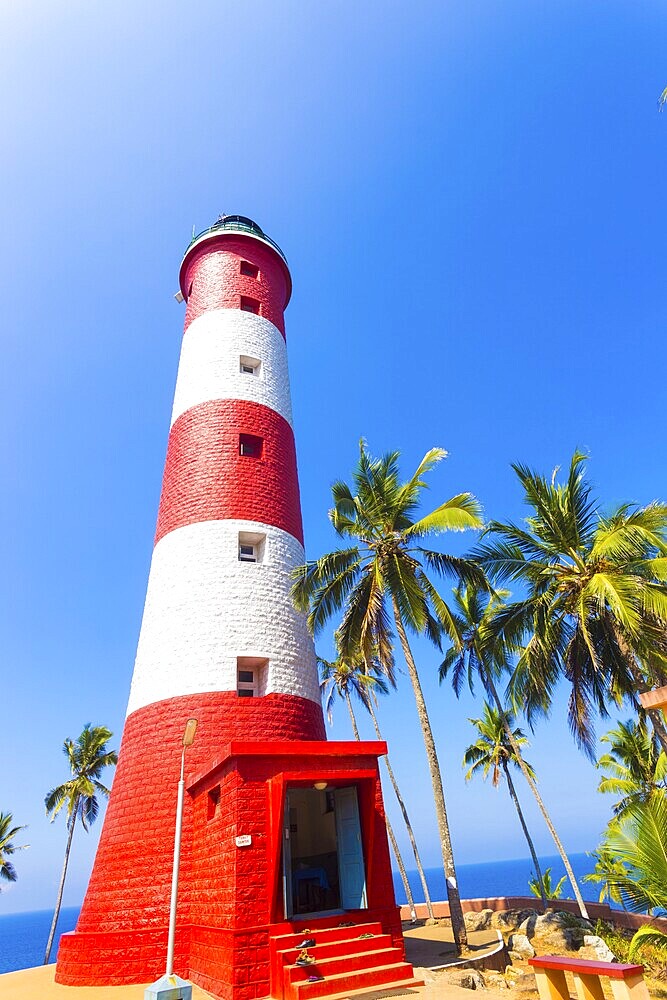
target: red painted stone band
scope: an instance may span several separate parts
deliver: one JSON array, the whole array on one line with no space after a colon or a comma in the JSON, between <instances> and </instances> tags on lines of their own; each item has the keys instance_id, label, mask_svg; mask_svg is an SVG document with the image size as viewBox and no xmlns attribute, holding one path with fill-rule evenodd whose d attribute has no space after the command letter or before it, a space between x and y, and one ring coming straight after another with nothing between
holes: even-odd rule
<instances>
[{"instance_id":1,"label":"red painted stone band","mask_svg":"<svg viewBox=\"0 0 667 1000\"><path fill-rule=\"evenodd\" d=\"M257 239L237 234L222 233L199 246L186 256L181 269L181 288L187 303L185 322L186 331L192 321L205 312L217 309L240 309L244 298L246 307L257 302L258 314L269 320L286 336L283 312L289 298L291 286L287 267L277 253ZM244 261L258 268L257 278L242 273L241 265Z\"/></svg>"},{"instance_id":2,"label":"red painted stone band","mask_svg":"<svg viewBox=\"0 0 667 1000\"><path fill-rule=\"evenodd\" d=\"M250 401L234 400L212 400L194 407L182 414L172 427L169 439L155 541L179 527L208 520L241 519L272 525L286 531L303 543L303 536L294 437L291 427L283 417L268 407ZM261 455L240 454L241 435L261 440Z\"/></svg>"},{"instance_id":3,"label":"red painted stone band","mask_svg":"<svg viewBox=\"0 0 667 1000\"><path fill-rule=\"evenodd\" d=\"M321 740L326 739L321 705L295 696L271 694L261 698L239 698L236 692L206 692L170 699L141 708L127 717L111 795L93 870L76 931L63 937L58 958L57 981L68 985L149 982L163 973L172 869L172 847L183 732L188 718L199 720L194 743L186 752L186 777L205 769L230 740ZM190 907L198 888L192 881L192 853L202 846L192 834L192 798L187 794L185 801L179 896L179 923L190 924ZM136 945L119 959L115 933L131 929ZM181 936L176 972L187 975L187 943ZM219 879L225 880L225 870L219 871ZM90 934L97 935L92 949Z\"/></svg>"}]
</instances>

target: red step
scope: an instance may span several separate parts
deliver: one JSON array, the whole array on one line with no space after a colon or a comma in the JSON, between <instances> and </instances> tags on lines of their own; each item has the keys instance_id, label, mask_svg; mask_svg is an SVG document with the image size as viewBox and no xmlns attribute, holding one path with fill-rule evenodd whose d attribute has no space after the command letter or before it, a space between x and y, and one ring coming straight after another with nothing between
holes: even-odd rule
<instances>
[{"instance_id":1,"label":"red step","mask_svg":"<svg viewBox=\"0 0 667 1000\"><path fill-rule=\"evenodd\" d=\"M322 975L326 979L341 974L366 970L391 965L401 964L403 960L402 949L391 947L382 949L360 953L352 953L328 959L322 959L314 954L314 950L309 953L317 960L312 965L306 966L292 965L286 970L289 983L303 982L313 973Z\"/></svg>"},{"instance_id":2,"label":"red step","mask_svg":"<svg viewBox=\"0 0 667 1000\"><path fill-rule=\"evenodd\" d=\"M345 972L311 983L307 982L287 983L285 993L288 1000L315 1000L315 998L329 998L338 995L345 997L350 991L363 989L372 990L379 987L388 988L390 984L397 987L414 983L413 970L409 963L402 962L349 973Z\"/></svg>"},{"instance_id":3,"label":"red step","mask_svg":"<svg viewBox=\"0 0 667 1000\"><path fill-rule=\"evenodd\" d=\"M292 933L274 936L272 940L279 951L295 949L306 938L313 938L318 945L343 940L353 940L362 934L369 933L378 936L384 934L381 922L357 923L350 927L332 926L324 928L312 927L308 930L300 930Z\"/></svg>"},{"instance_id":4,"label":"red step","mask_svg":"<svg viewBox=\"0 0 667 1000\"><path fill-rule=\"evenodd\" d=\"M396 981L382 984L381 989L381 995L384 1000L390 1000L389 991L393 994L393 991L400 991L397 1000L405 996L406 991L421 987L425 985L424 980L414 979ZM350 1000L355 997L360 997L364 1000L368 1000L369 988L362 985L362 988L349 989L341 993L333 994L327 994L326 998L321 998L321 1000Z\"/></svg>"},{"instance_id":5,"label":"red step","mask_svg":"<svg viewBox=\"0 0 667 1000\"><path fill-rule=\"evenodd\" d=\"M351 952L358 953L368 951L374 951L393 947L393 940L390 934L378 933L369 938L351 938L320 943L318 937L313 938L319 943L306 950L316 959L325 958L335 958L346 955ZM301 948L291 948L277 953L280 959L285 965L293 965L300 954ZM348 930L356 930L352 928Z\"/></svg>"}]
</instances>

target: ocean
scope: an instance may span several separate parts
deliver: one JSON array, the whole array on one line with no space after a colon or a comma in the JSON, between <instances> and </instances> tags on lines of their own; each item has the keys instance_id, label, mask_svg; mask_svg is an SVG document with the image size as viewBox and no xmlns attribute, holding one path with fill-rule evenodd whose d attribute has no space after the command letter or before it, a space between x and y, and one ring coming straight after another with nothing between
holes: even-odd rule
<instances>
[{"instance_id":1,"label":"ocean","mask_svg":"<svg viewBox=\"0 0 667 1000\"><path fill-rule=\"evenodd\" d=\"M40 965L43 961L45 948L53 913L47 910L0 916L0 974ZM491 897L505 895L529 895L528 882L532 872L532 863L530 859L513 860L456 866L462 898ZM60 933L75 929L80 907L68 907L61 910L51 961L55 960ZM427 882L434 901L447 899L444 876L441 868L426 869ZM593 861L585 854L576 854L569 856L577 879L593 870ZM565 873L560 858L556 856L540 858L541 868L552 867L552 877L556 882ZM416 902L424 901L418 874L414 871L407 874ZM394 873L396 899L399 904L407 902L399 874ZM597 886L585 886L584 898L597 900ZM567 882L564 887L563 896L572 898L573 894Z\"/></svg>"},{"instance_id":2,"label":"ocean","mask_svg":"<svg viewBox=\"0 0 667 1000\"><path fill-rule=\"evenodd\" d=\"M457 874L461 898L466 899L518 895L530 895L528 881L533 875L532 859L517 859L473 864L457 864ZM441 867L425 869L425 873L432 901L447 900L444 872ZM575 877L580 883L583 876L592 872L594 867L594 861L585 853L569 855ZM558 855L539 858L543 874L547 867L551 868L552 884L556 884L565 873L561 859ZM424 897L417 871L408 871L408 879L415 902L422 902ZM407 902L401 879L398 873L394 872L394 885L397 903L403 904ZM596 901L598 897L597 884L581 886L584 898ZM562 894L564 898L575 898L570 885L566 880Z\"/></svg>"},{"instance_id":3,"label":"ocean","mask_svg":"<svg viewBox=\"0 0 667 1000\"><path fill-rule=\"evenodd\" d=\"M0 974L41 965L43 961L54 910L43 910L7 915L0 915ZM55 961L60 934L74 929L81 907L63 907L60 913L50 960Z\"/></svg>"}]
</instances>

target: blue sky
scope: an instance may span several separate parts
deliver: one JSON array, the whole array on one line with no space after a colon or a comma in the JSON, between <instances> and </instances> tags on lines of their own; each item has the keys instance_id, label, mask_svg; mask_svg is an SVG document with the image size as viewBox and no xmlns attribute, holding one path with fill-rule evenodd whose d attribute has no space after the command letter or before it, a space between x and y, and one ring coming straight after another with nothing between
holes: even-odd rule
<instances>
[{"instance_id":1,"label":"blue sky","mask_svg":"<svg viewBox=\"0 0 667 1000\"><path fill-rule=\"evenodd\" d=\"M174 300L179 262L193 228L206 228L221 211L252 216L286 250L295 283L287 327L307 549L313 557L333 544L326 518L332 480L349 475L362 434L376 453L398 447L408 473L429 446L442 445L451 455L432 478L432 503L463 489L476 492L493 518L520 517L520 495L508 465L518 459L548 472L579 447L591 453L590 475L607 503L666 497L663 374L665 312L664 250L667 120L655 103L667 80L665 7L649 2L466 0L405 5L258 1L250 5L160 2L55 5L39 0L0 12L0 86L4 96L0 260L3 309L0 460L5 473L0 508L4 531L0 604L4 660L1 807L26 824L30 850L16 857L20 881L0 895L0 913L53 904L65 840L63 820L50 827L42 812L44 792L66 777L60 744L90 721L121 733L149 566L184 313ZM463 783L460 761L479 706L437 687L437 652L418 644L419 661L440 749L457 856L462 863L525 855L512 807L503 792ZM598 776L571 744L561 703L534 735L530 757L563 839L572 851L593 849L609 804L593 794ZM382 720L428 864L439 860L421 737L403 677L402 692L383 705ZM81 901L99 829L76 837L66 904ZM547 833L520 787L540 851L552 853ZM349 736L342 713L332 734Z\"/></svg>"}]
</instances>

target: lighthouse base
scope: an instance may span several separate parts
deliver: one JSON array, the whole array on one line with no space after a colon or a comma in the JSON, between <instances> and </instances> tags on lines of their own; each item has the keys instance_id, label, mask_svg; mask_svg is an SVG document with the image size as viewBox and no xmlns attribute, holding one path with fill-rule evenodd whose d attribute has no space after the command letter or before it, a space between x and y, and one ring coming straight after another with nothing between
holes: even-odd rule
<instances>
[{"instance_id":1,"label":"lighthouse base","mask_svg":"<svg viewBox=\"0 0 667 1000\"><path fill-rule=\"evenodd\" d=\"M402 981L410 979L411 969L405 963L399 910L395 904L377 758L387 751L384 743L338 743L321 741L235 742L229 743L187 786L192 819L182 875L189 891L179 900L175 960L176 972L224 1000L250 1000L270 996L288 1000L301 994L300 980L322 973L297 967L290 951L304 939L322 938L321 956L326 956L325 942L345 938L355 942L358 951L370 951L367 934L377 938L392 957L392 968ZM103 934L64 934L58 957L58 982L98 985L109 983L107 958L115 957L114 982L145 982L158 975L166 952L167 921L138 933L125 926ZM335 945L316 992L321 998L338 991ZM356 956L369 982L371 958Z\"/></svg>"}]
</instances>

